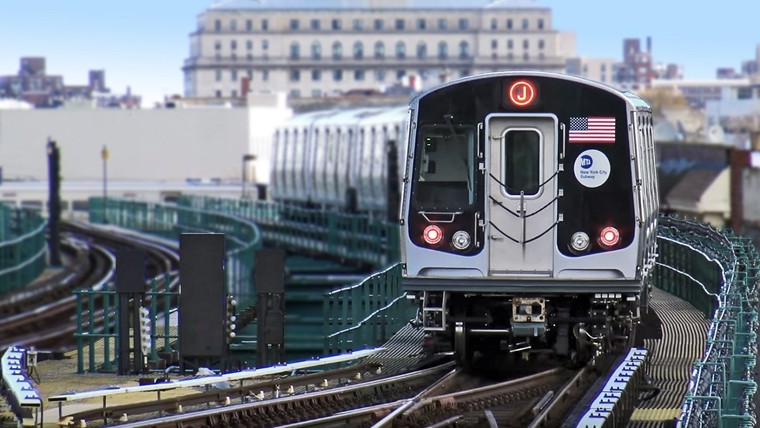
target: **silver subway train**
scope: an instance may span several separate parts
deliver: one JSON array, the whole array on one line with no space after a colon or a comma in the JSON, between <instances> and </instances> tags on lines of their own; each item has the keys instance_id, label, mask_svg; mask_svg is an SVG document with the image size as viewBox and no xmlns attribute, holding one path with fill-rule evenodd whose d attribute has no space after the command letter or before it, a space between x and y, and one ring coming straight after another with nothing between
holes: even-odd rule
<instances>
[{"instance_id":1,"label":"silver subway train","mask_svg":"<svg viewBox=\"0 0 760 428\"><path fill-rule=\"evenodd\" d=\"M564 75L538 72L497 72L463 78L422 93L411 101L406 164L400 222L404 289L419 296L421 321L432 349L453 349L460 363L469 364L476 352L528 357L542 353L583 361L631 342L642 311L647 305L650 273L655 262L658 201L651 107L637 96L593 81Z\"/></svg>"},{"instance_id":2,"label":"silver subway train","mask_svg":"<svg viewBox=\"0 0 760 428\"><path fill-rule=\"evenodd\" d=\"M390 209L393 218L397 220L399 203L401 166L405 161L408 106L396 107L378 107L320 111L297 115L275 131L269 192L271 199L283 203L311 206L347 212L360 212L387 218Z\"/></svg>"}]
</instances>

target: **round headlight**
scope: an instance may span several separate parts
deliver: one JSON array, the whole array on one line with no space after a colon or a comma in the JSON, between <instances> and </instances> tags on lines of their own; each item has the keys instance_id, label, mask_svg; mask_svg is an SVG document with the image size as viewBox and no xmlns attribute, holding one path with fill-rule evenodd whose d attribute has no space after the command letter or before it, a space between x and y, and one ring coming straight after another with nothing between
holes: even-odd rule
<instances>
[{"instance_id":1,"label":"round headlight","mask_svg":"<svg viewBox=\"0 0 760 428\"><path fill-rule=\"evenodd\" d=\"M431 245L435 245L439 243L443 238L443 231L439 226L435 225L429 225L424 229L423 234L423 238L425 242Z\"/></svg>"},{"instance_id":2,"label":"round headlight","mask_svg":"<svg viewBox=\"0 0 760 428\"><path fill-rule=\"evenodd\" d=\"M452 244L455 248L459 250L463 250L469 247L471 240L470 235L465 231L458 231L453 234L452 240Z\"/></svg>"},{"instance_id":3,"label":"round headlight","mask_svg":"<svg viewBox=\"0 0 760 428\"><path fill-rule=\"evenodd\" d=\"M619 241L620 237L619 231L615 228L610 226L611 227L606 227L601 231L599 239L600 244L605 248L609 248L616 245Z\"/></svg>"},{"instance_id":4,"label":"round headlight","mask_svg":"<svg viewBox=\"0 0 760 428\"><path fill-rule=\"evenodd\" d=\"M584 251L589 248L590 243L590 239L588 235L584 232L577 232L572 235L571 240L571 246L573 250L578 251Z\"/></svg>"}]
</instances>

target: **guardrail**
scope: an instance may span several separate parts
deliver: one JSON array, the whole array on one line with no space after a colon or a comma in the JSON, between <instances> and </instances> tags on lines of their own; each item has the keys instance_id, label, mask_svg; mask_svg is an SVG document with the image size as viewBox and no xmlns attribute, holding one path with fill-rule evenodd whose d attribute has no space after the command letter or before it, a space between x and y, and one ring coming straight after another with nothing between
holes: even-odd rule
<instances>
[{"instance_id":1,"label":"guardrail","mask_svg":"<svg viewBox=\"0 0 760 428\"><path fill-rule=\"evenodd\" d=\"M380 270L399 260L399 241L398 226L379 218L374 218L361 214L336 213L320 209L313 209L276 204L271 202L242 199L220 198L197 196L184 196L177 199L178 205L200 210L226 213L253 221L260 227L264 239L304 251L318 253L345 260L369 264Z\"/></svg>"},{"instance_id":2,"label":"guardrail","mask_svg":"<svg viewBox=\"0 0 760 428\"><path fill-rule=\"evenodd\" d=\"M47 223L37 210L13 207L6 204L0 204L0 295L6 292L24 287L30 283L42 273L47 266L46 257L46 244L45 235Z\"/></svg>"},{"instance_id":3,"label":"guardrail","mask_svg":"<svg viewBox=\"0 0 760 428\"><path fill-rule=\"evenodd\" d=\"M241 307L247 307L255 301L256 294L251 273L255 264L255 253L264 246L258 226L248 219L235 215L228 211L211 210L178 205L174 205L108 198L104 209L103 198L96 197L89 200L90 223L107 223L179 241L179 234L207 232L222 233L226 236L227 259L225 270L227 274L227 291L236 297Z\"/></svg>"},{"instance_id":4,"label":"guardrail","mask_svg":"<svg viewBox=\"0 0 760 428\"><path fill-rule=\"evenodd\" d=\"M117 293L112 290L104 290L102 286L92 290L75 290L77 331L73 334L77 341L77 373L82 374L86 372L92 373L115 370L119 354L118 345L119 319L118 315L120 310ZM170 354L173 350L172 343L178 340L179 336L171 330L171 313L178 294L176 282L178 277L177 272L163 274L150 280L150 290L144 294L149 298L150 311L150 349L146 356L150 362L159 359L159 353ZM159 349L159 341L162 345Z\"/></svg>"},{"instance_id":5,"label":"guardrail","mask_svg":"<svg viewBox=\"0 0 760 428\"><path fill-rule=\"evenodd\" d=\"M758 317L758 286L760 282L760 255L749 239L726 231L719 231L703 224L661 216L658 232L659 259L655 275L656 285L690 302L712 320L707 337L707 345L703 357L693 365L688 389L678 421L679 427L726 427L755 426L756 421L753 400L758 388L753 378L756 361Z\"/></svg>"},{"instance_id":6,"label":"guardrail","mask_svg":"<svg viewBox=\"0 0 760 428\"><path fill-rule=\"evenodd\" d=\"M401 287L401 265L398 263L384 271L374 274L358 284L336 290L326 294L324 300L324 350L326 354L340 353L362 348L382 345L404 325L412 319L416 310L416 303L407 299Z\"/></svg>"}]
</instances>

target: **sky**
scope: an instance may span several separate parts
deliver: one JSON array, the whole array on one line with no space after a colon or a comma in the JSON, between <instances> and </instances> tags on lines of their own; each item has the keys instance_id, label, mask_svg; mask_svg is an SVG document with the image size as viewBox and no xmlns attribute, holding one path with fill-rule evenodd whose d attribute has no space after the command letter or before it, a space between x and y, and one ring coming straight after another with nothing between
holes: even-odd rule
<instances>
[{"instance_id":1,"label":"sky","mask_svg":"<svg viewBox=\"0 0 760 428\"><path fill-rule=\"evenodd\" d=\"M195 30L197 16L211 4L213 0L0 0L0 75L17 74L21 56L46 56L48 74L63 75L66 85L86 84L88 70L105 69L106 84L114 93L123 94L130 85L133 94L143 95L143 107L150 107L166 95L183 94L182 65L189 53L189 34ZM756 47L760 42L757 19L760 14L760 0L686 2L644 0L625 2L602 0L538 0L539 5L552 8L553 29L575 32L577 56L622 59L622 39L652 37L654 62L682 64L686 79L713 78L717 67L732 67L738 70L743 60L754 59Z\"/></svg>"}]
</instances>

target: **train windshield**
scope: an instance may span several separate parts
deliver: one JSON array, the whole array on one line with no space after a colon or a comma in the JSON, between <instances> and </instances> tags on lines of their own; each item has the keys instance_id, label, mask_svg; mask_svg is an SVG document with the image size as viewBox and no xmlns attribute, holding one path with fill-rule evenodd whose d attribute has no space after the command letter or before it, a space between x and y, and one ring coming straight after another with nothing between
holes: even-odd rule
<instances>
[{"instance_id":1,"label":"train windshield","mask_svg":"<svg viewBox=\"0 0 760 428\"><path fill-rule=\"evenodd\" d=\"M415 179L413 197L419 207L442 209L460 208L474 204L475 151L476 141L475 127L470 125L435 124L421 126L418 136L418 151L417 162L415 166Z\"/></svg>"},{"instance_id":2,"label":"train windshield","mask_svg":"<svg viewBox=\"0 0 760 428\"><path fill-rule=\"evenodd\" d=\"M505 134L503 152L504 159L502 160L503 170L502 178L508 194L513 195L518 195L522 192L526 195L536 195L539 190L539 173L541 141L541 136L537 130L510 130Z\"/></svg>"}]
</instances>

